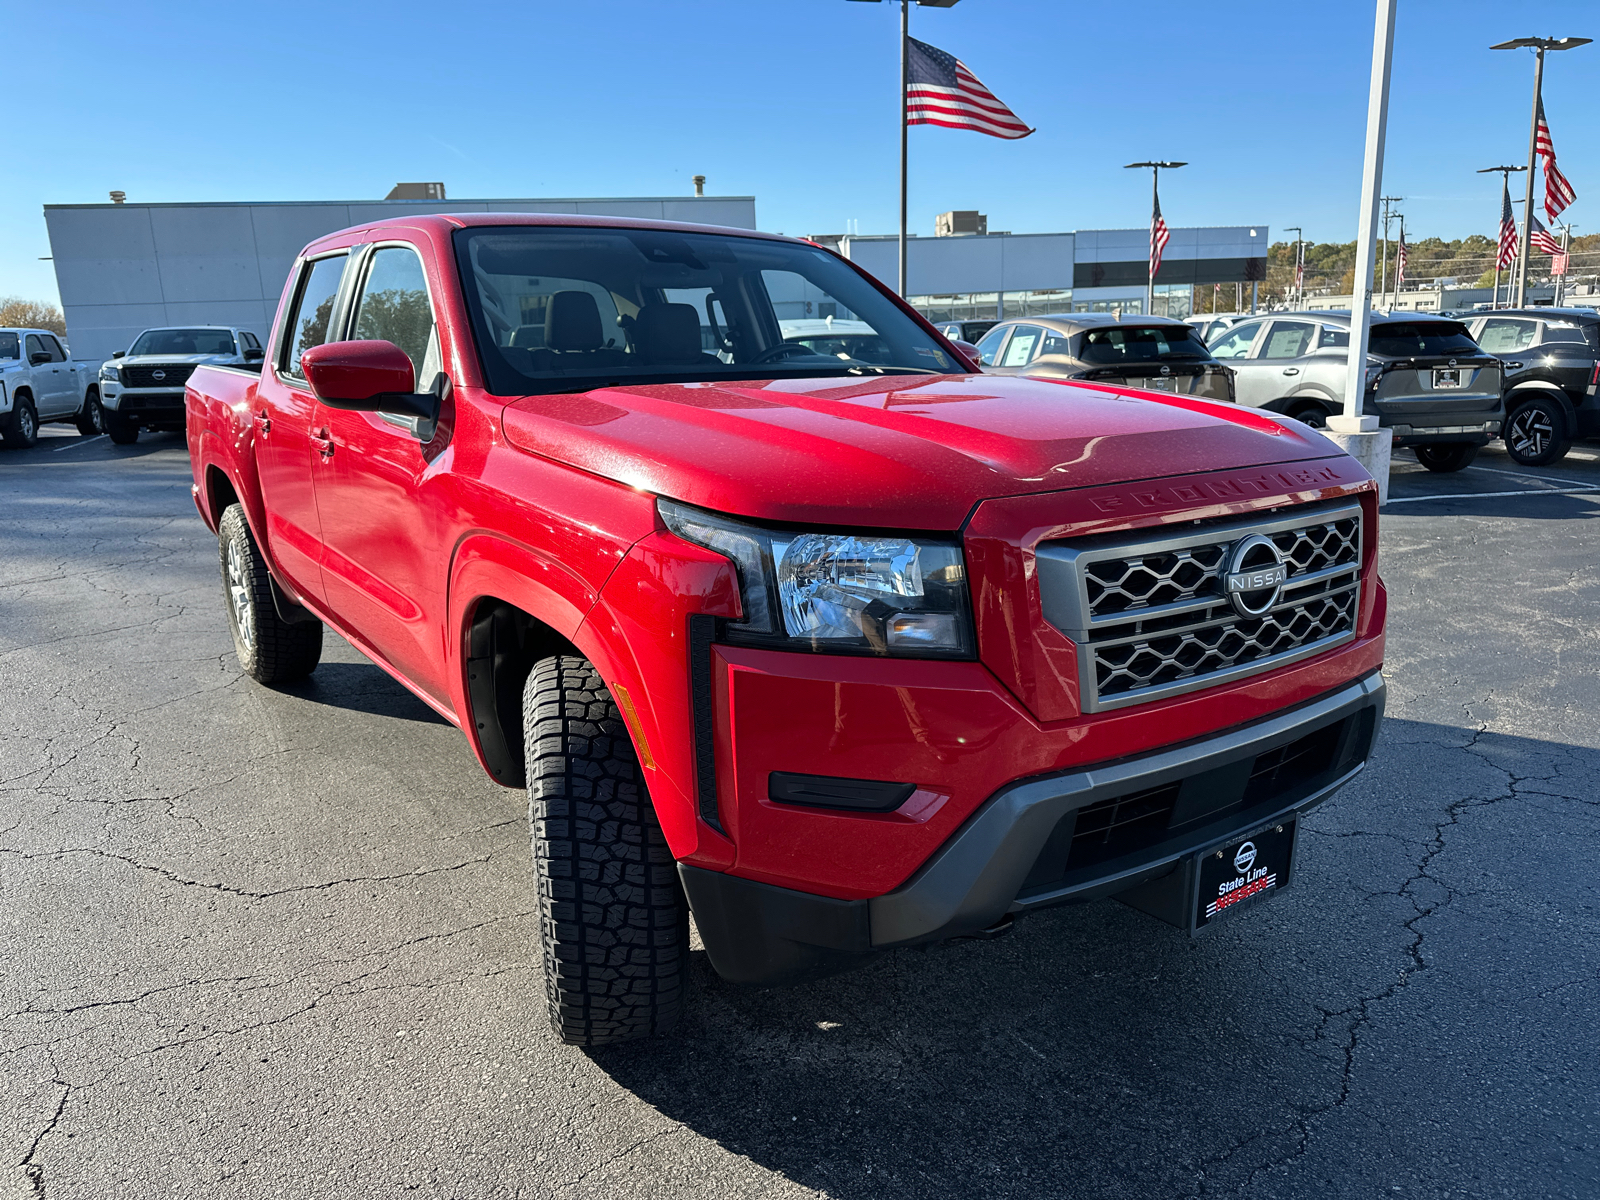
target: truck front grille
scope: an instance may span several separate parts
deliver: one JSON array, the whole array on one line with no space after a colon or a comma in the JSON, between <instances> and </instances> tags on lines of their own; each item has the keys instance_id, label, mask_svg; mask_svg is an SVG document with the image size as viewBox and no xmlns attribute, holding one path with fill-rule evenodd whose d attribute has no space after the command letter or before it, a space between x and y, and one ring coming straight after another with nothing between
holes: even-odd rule
<instances>
[{"instance_id":1,"label":"truck front grille","mask_svg":"<svg viewBox=\"0 0 1600 1200\"><path fill-rule=\"evenodd\" d=\"M122 384L130 388L181 388L195 369L195 364L186 364L158 365L130 365L121 368ZM156 378L158 371L162 377Z\"/></svg>"},{"instance_id":2,"label":"truck front grille","mask_svg":"<svg viewBox=\"0 0 1600 1200\"><path fill-rule=\"evenodd\" d=\"M1038 554L1039 581L1046 618L1079 645L1081 706L1090 712L1125 706L1245 677L1323 651L1353 636L1360 596L1361 516L1357 505L1339 501L1278 517L1213 524L1183 533L1157 532L1041 545ZM1275 556L1286 575L1281 587L1243 594L1237 605L1226 589L1230 571L1259 569ZM1253 537L1258 548L1238 565L1233 562Z\"/></svg>"}]
</instances>

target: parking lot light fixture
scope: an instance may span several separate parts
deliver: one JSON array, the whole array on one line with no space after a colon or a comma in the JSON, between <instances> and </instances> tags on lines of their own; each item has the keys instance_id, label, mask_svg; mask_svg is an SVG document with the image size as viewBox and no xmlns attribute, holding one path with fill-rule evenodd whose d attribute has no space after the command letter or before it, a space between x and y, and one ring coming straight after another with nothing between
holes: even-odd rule
<instances>
[{"instance_id":1,"label":"parking lot light fixture","mask_svg":"<svg viewBox=\"0 0 1600 1200\"><path fill-rule=\"evenodd\" d=\"M1523 224L1519 248L1519 260L1516 266L1515 299L1513 307L1522 308L1526 299L1527 266L1531 249L1530 239L1533 214L1534 178L1537 161L1538 132L1541 103L1544 57L1547 51L1569 50L1591 43L1593 39L1572 37L1558 38L1524 37L1496 44L1489 48L1496 50L1534 49L1536 58Z\"/></svg>"}]
</instances>

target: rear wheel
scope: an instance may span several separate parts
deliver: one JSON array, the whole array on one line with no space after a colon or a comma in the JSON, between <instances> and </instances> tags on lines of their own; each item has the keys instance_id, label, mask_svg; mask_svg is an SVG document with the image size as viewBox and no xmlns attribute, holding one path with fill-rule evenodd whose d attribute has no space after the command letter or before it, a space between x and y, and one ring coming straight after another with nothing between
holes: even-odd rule
<instances>
[{"instance_id":1,"label":"rear wheel","mask_svg":"<svg viewBox=\"0 0 1600 1200\"><path fill-rule=\"evenodd\" d=\"M83 407L75 421L75 426L81 435L87 437L101 436L105 431L104 411L97 390L91 388L86 397Z\"/></svg>"},{"instance_id":2,"label":"rear wheel","mask_svg":"<svg viewBox=\"0 0 1600 1200\"><path fill-rule=\"evenodd\" d=\"M301 679L316 669L322 649L323 628L320 622L292 623L283 620L277 611L266 566L248 526L242 506L235 504L227 508L219 525L220 564L225 600L238 659L245 673L262 684L273 685Z\"/></svg>"},{"instance_id":3,"label":"rear wheel","mask_svg":"<svg viewBox=\"0 0 1600 1200\"><path fill-rule=\"evenodd\" d=\"M1418 461L1430 471L1441 473L1450 473L1462 470L1474 460L1479 450L1478 445L1467 443L1441 443L1417 446L1415 450Z\"/></svg>"},{"instance_id":4,"label":"rear wheel","mask_svg":"<svg viewBox=\"0 0 1600 1200\"><path fill-rule=\"evenodd\" d=\"M107 409L103 414L103 420L106 431L112 442L118 445L130 445L137 441L140 430L138 420Z\"/></svg>"},{"instance_id":5,"label":"rear wheel","mask_svg":"<svg viewBox=\"0 0 1600 1200\"><path fill-rule=\"evenodd\" d=\"M39 427L37 414L30 396L23 395L14 400L12 412L0 428L0 438L8 448L25 449L37 443Z\"/></svg>"},{"instance_id":6,"label":"rear wheel","mask_svg":"<svg viewBox=\"0 0 1600 1200\"><path fill-rule=\"evenodd\" d=\"M569 1045L596 1046L668 1032L679 1020L687 978L688 952L687 907L672 855L659 828L621 713L597 671L585 658L566 656L537 663L524 688L524 727L532 841L549 1015L554 1030Z\"/></svg>"},{"instance_id":7,"label":"rear wheel","mask_svg":"<svg viewBox=\"0 0 1600 1200\"><path fill-rule=\"evenodd\" d=\"M1503 434L1504 443L1509 456L1519 465L1542 466L1553 464L1563 458L1571 447L1572 439L1564 406L1554 396L1536 396L1515 404L1508 415Z\"/></svg>"},{"instance_id":8,"label":"rear wheel","mask_svg":"<svg viewBox=\"0 0 1600 1200\"><path fill-rule=\"evenodd\" d=\"M1314 429L1323 430L1327 428L1328 412L1322 405L1315 403L1303 403L1291 409L1288 415Z\"/></svg>"}]
</instances>

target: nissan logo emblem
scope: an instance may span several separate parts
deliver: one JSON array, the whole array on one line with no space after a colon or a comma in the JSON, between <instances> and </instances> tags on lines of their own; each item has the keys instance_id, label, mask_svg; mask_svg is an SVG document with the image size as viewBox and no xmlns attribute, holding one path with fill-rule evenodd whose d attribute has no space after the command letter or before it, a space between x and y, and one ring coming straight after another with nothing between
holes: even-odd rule
<instances>
[{"instance_id":1,"label":"nissan logo emblem","mask_svg":"<svg viewBox=\"0 0 1600 1200\"><path fill-rule=\"evenodd\" d=\"M1225 593L1236 613L1243 618L1259 618L1269 612L1277 603L1289 572L1274 542L1266 536L1257 534L1246 537L1234 544L1226 559L1224 581Z\"/></svg>"},{"instance_id":2,"label":"nissan logo emblem","mask_svg":"<svg viewBox=\"0 0 1600 1200\"><path fill-rule=\"evenodd\" d=\"M155 380L164 380L167 374L162 370L157 369L152 374L152 378Z\"/></svg>"},{"instance_id":3,"label":"nissan logo emblem","mask_svg":"<svg viewBox=\"0 0 1600 1200\"><path fill-rule=\"evenodd\" d=\"M1160 368L1160 373L1162 377L1167 377L1171 375L1171 368L1164 364Z\"/></svg>"},{"instance_id":4,"label":"nissan logo emblem","mask_svg":"<svg viewBox=\"0 0 1600 1200\"><path fill-rule=\"evenodd\" d=\"M1242 873L1247 873L1253 865L1257 856L1257 850L1252 841L1246 841L1238 847L1233 862L1236 869Z\"/></svg>"}]
</instances>

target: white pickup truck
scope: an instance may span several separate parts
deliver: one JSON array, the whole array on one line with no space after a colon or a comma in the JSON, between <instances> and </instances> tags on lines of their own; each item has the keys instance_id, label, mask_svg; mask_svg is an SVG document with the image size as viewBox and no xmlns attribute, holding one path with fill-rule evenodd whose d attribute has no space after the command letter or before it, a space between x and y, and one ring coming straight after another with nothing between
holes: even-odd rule
<instances>
[{"instance_id":1,"label":"white pickup truck","mask_svg":"<svg viewBox=\"0 0 1600 1200\"><path fill-rule=\"evenodd\" d=\"M0 441L9 448L26 448L36 443L41 422L73 422L84 436L95 436L105 431L94 364L71 361L61 340L49 330L22 328L0 328Z\"/></svg>"},{"instance_id":2,"label":"white pickup truck","mask_svg":"<svg viewBox=\"0 0 1600 1200\"><path fill-rule=\"evenodd\" d=\"M150 328L140 334L126 353L118 352L99 369L99 386L105 413L105 428L112 441L122 446L137 441L141 427L155 431L181 431L185 427L184 392L187 379L199 365L222 366L259 370L264 351L255 333L220 325Z\"/></svg>"}]
</instances>

